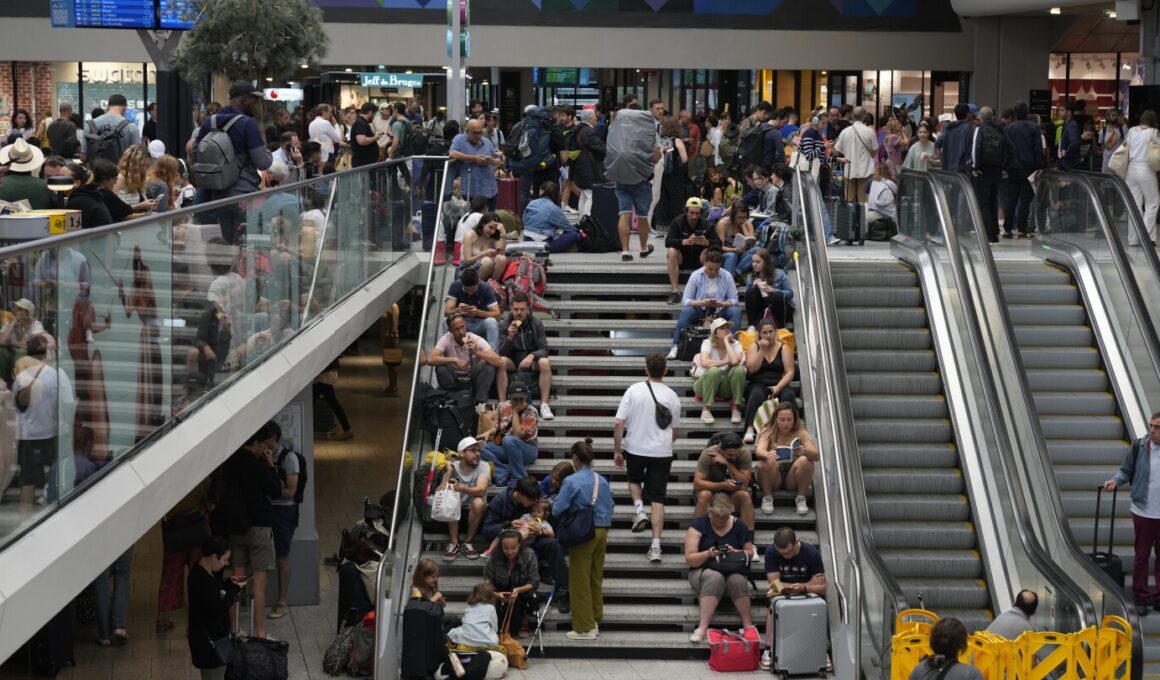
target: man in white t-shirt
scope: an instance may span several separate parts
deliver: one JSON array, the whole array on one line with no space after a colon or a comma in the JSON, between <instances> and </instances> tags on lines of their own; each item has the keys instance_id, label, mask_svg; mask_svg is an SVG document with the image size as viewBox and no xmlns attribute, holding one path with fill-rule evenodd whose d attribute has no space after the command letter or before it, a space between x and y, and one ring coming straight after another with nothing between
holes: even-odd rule
<instances>
[{"instance_id":1,"label":"man in white t-shirt","mask_svg":"<svg viewBox=\"0 0 1160 680\"><path fill-rule=\"evenodd\" d=\"M46 362L48 339L42 335L33 335L26 344L27 356L16 362L16 373L11 392L18 397L22 389L29 388L27 409L18 412L19 434L17 444L18 453L21 513L25 515L32 513L36 490L44 487L47 480L46 471L58 458L58 432L71 425L76 400L68 375Z\"/></svg>"},{"instance_id":2,"label":"man in white t-shirt","mask_svg":"<svg viewBox=\"0 0 1160 680\"><path fill-rule=\"evenodd\" d=\"M623 396L615 416L614 439L614 462L617 468L627 468L630 494L634 501L635 517L632 527L633 532L640 532L652 527L652 541L647 556L650 562L661 562L661 534L664 523L664 507L667 484L673 458L673 444L678 436L678 424L681 413L681 403L677 394L662 382L668 368L666 360L660 353L651 353L646 358L646 374L647 380L630 386ZM670 424L662 429L658 421L658 412L662 407L668 411ZM650 502L651 518L644 513L644 501Z\"/></svg>"},{"instance_id":3,"label":"man in white t-shirt","mask_svg":"<svg viewBox=\"0 0 1160 680\"><path fill-rule=\"evenodd\" d=\"M451 489L459 493L467 520L467 529L463 542L459 540L459 521L447 522L450 541L443 556L445 560L452 560L460 554L470 559L478 559L478 553L473 543L487 509L486 495L490 482L491 470L490 465L481 461L481 441L473 437L464 437L457 445L459 460L449 465L449 472Z\"/></svg>"}]
</instances>

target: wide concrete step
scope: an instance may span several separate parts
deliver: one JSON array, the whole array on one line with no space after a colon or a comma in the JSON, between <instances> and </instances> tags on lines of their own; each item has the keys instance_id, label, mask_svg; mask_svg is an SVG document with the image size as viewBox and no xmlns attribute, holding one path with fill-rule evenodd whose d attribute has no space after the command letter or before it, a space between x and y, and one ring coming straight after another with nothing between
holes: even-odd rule
<instances>
[{"instance_id":1,"label":"wide concrete step","mask_svg":"<svg viewBox=\"0 0 1160 680\"><path fill-rule=\"evenodd\" d=\"M608 286L579 283L550 283L545 290L545 296L549 299L612 298L622 299L629 298L643 298L648 297L666 299L672 291L669 285L664 283L650 284L636 284L629 286ZM554 268L551 273L557 273Z\"/></svg>"},{"instance_id":2,"label":"wide concrete step","mask_svg":"<svg viewBox=\"0 0 1160 680\"><path fill-rule=\"evenodd\" d=\"M610 373L632 373L632 377L638 382L644 380L645 360L644 356L549 356L555 373L555 369L573 369L577 368L606 371ZM667 385L673 377L687 377L691 366L691 361L669 360L667 364L668 371L665 381ZM550 347L554 347L556 338L548 340ZM606 344L610 342L608 338L602 338ZM663 341L668 342L669 337ZM667 353L668 346L664 348Z\"/></svg>"},{"instance_id":3,"label":"wide concrete step","mask_svg":"<svg viewBox=\"0 0 1160 680\"><path fill-rule=\"evenodd\" d=\"M595 314L646 314L669 315L675 319L681 312L681 305L670 305L663 301L590 300L559 300L551 302L551 307L563 317L567 317L578 313Z\"/></svg>"},{"instance_id":4,"label":"wide concrete step","mask_svg":"<svg viewBox=\"0 0 1160 680\"><path fill-rule=\"evenodd\" d=\"M690 438L682 436L673 444L674 455L679 458L686 458L690 456L699 455L704 450L708 437L700 438ZM544 458L544 452L566 452L580 437L556 437L540 436L539 441L540 457ZM612 453L613 445L611 436L606 437L593 437L592 445L596 451L598 456L607 456L610 460Z\"/></svg>"},{"instance_id":5,"label":"wide concrete step","mask_svg":"<svg viewBox=\"0 0 1160 680\"><path fill-rule=\"evenodd\" d=\"M559 390L572 389L597 389L612 393L622 393L630 386L644 379L642 370L641 374L636 376L628 375L577 375L553 376L553 386ZM667 378L664 382L679 394L692 394L693 379L687 375ZM599 370L599 365L594 362L592 369Z\"/></svg>"},{"instance_id":6,"label":"wide concrete step","mask_svg":"<svg viewBox=\"0 0 1160 680\"><path fill-rule=\"evenodd\" d=\"M550 334L575 334L583 332L594 333L606 333L610 331L651 332L666 332L671 334L675 326L675 319L550 319L544 321L545 331Z\"/></svg>"},{"instance_id":7,"label":"wide concrete step","mask_svg":"<svg viewBox=\"0 0 1160 680\"><path fill-rule=\"evenodd\" d=\"M660 627L679 627L687 631L681 634L685 636L685 646L694 648L687 640L687 636L699 621L699 610L695 604L672 604L650 603L648 607L650 617L642 622L640 604L605 603L603 607L603 619L601 623L601 636L595 644L602 642L606 637L621 632L615 628L640 628L642 624ZM714 627L737 627L741 621L739 614L730 606L720 606L712 619ZM544 624L546 637L557 629L563 632L570 630L570 616L558 614L553 607ZM754 622L763 621L768 605L756 598L751 607L751 617ZM462 616L466 608L466 602L453 601L446 604L445 613ZM545 586L545 595L549 586ZM535 664L535 659L530 663Z\"/></svg>"},{"instance_id":8,"label":"wide concrete step","mask_svg":"<svg viewBox=\"0 0 1160 680\"><path fill-rule=\"evenodd\" d=\"M540 431L551 431L555 432L568 430L587 431L597 431L606 430L610 432L615 424L612 417L588 416L558 416L551 421L541 420L539 424ZM682 417L675 425L685 432L709 429L714 430L739 430L743 426L731 424L727 418L718 418L714 425L705 425L699 418L691 417Z\"/></svg>"},{"instance_id":9,"label":"wide concrete step","mask_svg":"<svg viewBox=\"0 0 1160 680\"><path fill-rule=\"evenodd\" d=\"M672 344L670 337L636 338L619 337L614 339L603 337L581 337L573 336L552 338L549 342L550 349L555 355L571 350L609 352L619 350L635 350L645 352L658 352L667 353ZM638 358L638 362L643 366L643 360Z\"/></svg>"},{"instance_id":10,"label":"wide concrete step","mask_svg":"<svg viewBox=\"0 0 1160 680\"><path fill-rule=\"evenodd\" d=\"M579 411L598 411L614 415L619 406L621 399L620 395L600 396L579 395L562 397L551 402L552 407L557 416ZM699 414L703 406L703 403L688 395L679 395L684 412L692 415ZM720 420L722 412L728 420L728 408L719 402L714 410Z\"/></svg>"},{"instance_id":11,"label":"wide concrete step","mask_svg":"<svg viewBox=\"0 0 1160 680\"><path fill-rule=\"evenodd\" d=\"M609 549L639 550L642 554L647 551L651 544L651 532L634 533L628 528L613 527L608 532L608 543ZM678 530L666 530L661 537L662 549L665 553L683 554L686 526ZM763 528L759 525L755 535L754 545L758 548L759 554L763 554L768 545L772 543L776 527ZM424 540L437 544L446 545L448 533L444 532L424 532ZM796 532L799 539L818 546L818 537L815 531L802 530Z\"/></svg>"}]
</instances>

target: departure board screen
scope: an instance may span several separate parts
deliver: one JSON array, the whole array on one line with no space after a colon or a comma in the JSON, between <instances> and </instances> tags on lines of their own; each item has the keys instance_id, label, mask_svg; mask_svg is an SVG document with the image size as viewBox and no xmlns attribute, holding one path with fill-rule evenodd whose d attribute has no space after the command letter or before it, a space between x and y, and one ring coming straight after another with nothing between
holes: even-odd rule
<instances>
[{"instance_id":1,"label":"departure board screen","mask_svg":"<svg viewBox=\"0 0 1160 680\"><path fill-rule=\"evenodd\" d=\"M195 17L196 9L192 0L159 0L159 28L163 30L189 30L193 28Z\"/></svg>"},{"instance_id":2,"label":"departure board screen","mask_svg":"<svg viewBox=\"0 0 1160 680\"><path fill-rule=\"evenodd\" d=\"M74 0L75 23L76 27L151 29L155 27L156 18L154 0Z\"/></svg>"}]
</instances>

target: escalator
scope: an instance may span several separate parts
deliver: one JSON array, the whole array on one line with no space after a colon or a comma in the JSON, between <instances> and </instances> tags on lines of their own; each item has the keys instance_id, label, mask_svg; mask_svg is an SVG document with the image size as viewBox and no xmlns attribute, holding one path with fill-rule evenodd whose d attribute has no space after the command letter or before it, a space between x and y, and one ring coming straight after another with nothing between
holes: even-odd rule
<instances>
[{"instance_id":1,"label":"escalator","mask_svg":"<svg viewBox=\"0 0 1160 680\"><path fill-rule=\"evenodd\" d=\"M938 359L930 331L922 291L914 272L897 262L834 262L830 265L853 416L872 531L878 551L905 594L909 606L924 606L943 616L956 616L971 630L983 629L994 616L984 566L961 468Z\"/></svg>"}]
</instances>

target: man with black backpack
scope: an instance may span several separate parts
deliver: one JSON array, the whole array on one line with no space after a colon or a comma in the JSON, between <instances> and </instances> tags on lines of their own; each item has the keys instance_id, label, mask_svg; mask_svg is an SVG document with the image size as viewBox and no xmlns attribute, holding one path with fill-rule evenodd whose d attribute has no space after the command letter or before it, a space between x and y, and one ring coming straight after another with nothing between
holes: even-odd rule
<instances>
[{"instance_id":1,"label":"man with black backpack","mask_svg":"<svg viewBox=\"0 0 1160 680\"><path fill-rule=\"evenodd\" d=\"M729 175L739 181L744 181L744 169L752 166L765 165L767 146L772 151L772 139L766 139L773 128L767 121L773 112L772 105L762 100L755 108L752 114L741 122L739 128L740 134L737 151L732 160L729 167ZM777 137L780 141L780 132Z\"/></svg>"},{"instance_id":2,"label":"man with black backpack","mask_svg":"<svg viewBox=\"0 0 1160 680\"><path fill-rule=\"evenodd\" d=\"M407 116L407 105L403 102L395 102L394 107L394 117L391 123L391 133L392 139L386 155L388 159L399 159L414 155L414 148L415 134L410 120ZM388 166L388 171L391 181L397 181L397 176L401 172L407 185L411 184L411 174L408 162L399 162ZM419 153L425 153L426 149L422 149Z\"/></svg>"},{"instance_id":3,"label":"man with black backpack","mask_svg":"<svg viewBox=\"0 0 1160 680\"><path fill-rule=\"evenodd\" d=\"M198 203L203 203L227 197L238 196L258 191L261 183L259 172L271 166L273 158L258 122L263 93L248 82L239 80L232 84L229 91L229 104L205 119L195 138L192 157L199 192ZM224 239L231 244L236 242L239 233L244 227L242 214L235 206L214 211Z\"/></svg>"},{"instance_id":4,"label":"man with black backpack","mask_svg":"<svg viewBox=\"0 0 1160 680\"><path fill-rule=\"evenodd\" d=\"M278 600L268 616L272 620L288 614L287 597L291 573L290 553L294 534L299 518L299 507L303 500L307 478L307 470L305 456L286 447L281 438L281 427L272 421L267 424L269 435L266 445L278 452L275 457L277 470L282 483L281 497L271 500L272 525L275 559L278 576Z\"/></svg>"},{"instance_id":5,"label":"man with black backpack","mask_svg":"<svg viewBox=\"0 0 1160 680\"><path fill-rule=\"evenodd\" d=\"M534 197L534 193L543 182L557 180L559 157L564 148L564 138L548 111L535 105L530 105L524 109L524 118L514 126L504 148L504 155L512 172L520 181L521 209Z\"/></svg>"},{"instance_id":6,"label":"man with black backpack","mask_svg":"<svg viewBox=\"0 0 1160 680\"><path fill-rule=\"evenodd\" d=\"M994 112L990 107L982 107L979 112L980 124L975 128L971 145L970 170L989 242L995 243L999 242L998 201L1003 169L1007 161L1009 141L995 119Z\"/></svg>"},{"instance_id":7,"label":"man with black backpack","mask_svg":"<svg viewBox=\"0 0 1160 680\"><path fill-rule=\"evenodd\" d=\"M127 106L127 101L123 94L113 94L109 98L107 107L104 114L89 121L85 128L86 155L90 162L97 158L103 158L117 164L126 149L141 142L140 129L124 116Z\"/></svg>"}]
</instances>

